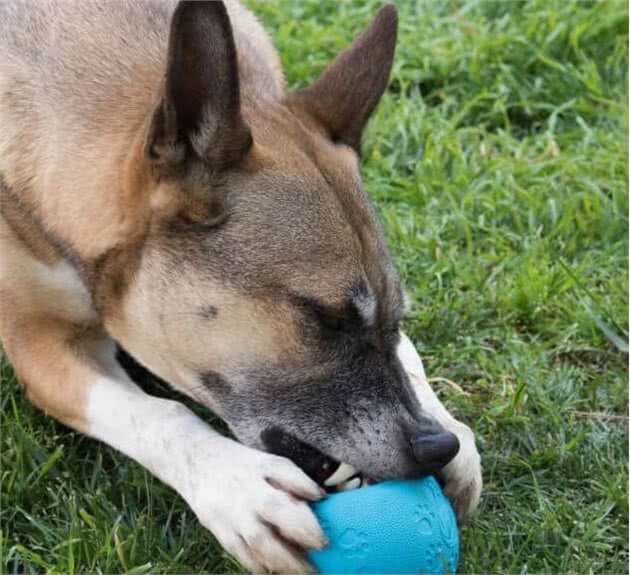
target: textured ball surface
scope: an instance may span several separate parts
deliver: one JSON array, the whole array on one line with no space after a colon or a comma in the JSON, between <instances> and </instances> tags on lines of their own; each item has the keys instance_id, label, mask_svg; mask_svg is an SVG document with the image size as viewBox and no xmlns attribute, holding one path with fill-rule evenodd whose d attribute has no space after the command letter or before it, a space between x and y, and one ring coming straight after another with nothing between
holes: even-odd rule
<instances>
[{"instance_id":1,"label":"textured ball surface","mask_svg":"<svg viewBox=\"0 0 630 575\"><path fill-rule=\"evenodd\" d=\"M458 558L458 530L455 516L450 504L433 476L419 480L405 481L388 481L361 489L329 495L328 499L313 504L313 509L330 541L330 546L324 550L309 553L309 559L321 574L327 574L403 574L456 573Z\"/></svg>"}]
</instances>

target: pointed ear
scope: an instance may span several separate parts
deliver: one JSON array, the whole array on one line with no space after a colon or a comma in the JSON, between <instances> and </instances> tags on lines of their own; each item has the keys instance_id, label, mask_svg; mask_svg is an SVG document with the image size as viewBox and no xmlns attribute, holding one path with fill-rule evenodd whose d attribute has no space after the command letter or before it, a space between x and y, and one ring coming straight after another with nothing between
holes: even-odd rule
<instances>
[{"instance_id":1,"label":"pointed ear","mask_svg":"<svg viewBox=\"0 0 630 575\"><path fill-rule=\"evenodd\" d=\"M296 106L306 112L324 127L333 141L339 141L353 147L359 152L362 131L387 85L394 55L397 33L397 12L394 5L385 5L378 13L368 28L344 51L339 55L312 86L290 95L288 102L290 106Z\"/></svg>"},{"instance_id":2,"label":"pointed ear","mask_svg":"<svg viewBox=\"0 0 630 575\"><path fill-rule=\"evenodd\" d=\"M236 50L229 18L223 1L180 1L174 13L171 23L163 98L153 116L146 147L148 157L158 168L175 169L182 165L192 153L218 170L240 160L251 146L251 132L241 118L240 103L239 76Z\"/></svg>"}]
</instances>

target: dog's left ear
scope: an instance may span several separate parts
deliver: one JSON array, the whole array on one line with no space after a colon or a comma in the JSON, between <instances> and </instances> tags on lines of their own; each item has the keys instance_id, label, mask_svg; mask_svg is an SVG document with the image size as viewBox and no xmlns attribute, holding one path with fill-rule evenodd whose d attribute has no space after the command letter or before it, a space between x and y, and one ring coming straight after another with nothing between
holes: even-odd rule
<instances>
[{"instance_id":1,"label":"dog's left ear","mask_svg":"<svg viewBox=\"0 0 630 575\"><path fill-rule=\"evenodd\" d=\"M180 1L172 18L168 46L167 66L162 100L154 113L146 144L147 157L158 170L175 170L182 165L192 154L218 170L241 160L252 144L251 132L241 117L239 74L236 49L229 17L224 3L220 1Z\"/></svg>"},{"instance_id":2,"label":"dog's left ear","mask_svg":"<svg viewBox=\"0 0 630 575\"><path fill-rule=\"evenodd\" d=\"M303 90L290 94L288 98L288 105L307 113L322 125L332 140L349 145L360 153L360 142L363 129L386 87L392 65L397 35L397 11L394 5L385 5L378 13L368 28L344 51L331 64L314 84Z\"/></svg>"}]
</instances>

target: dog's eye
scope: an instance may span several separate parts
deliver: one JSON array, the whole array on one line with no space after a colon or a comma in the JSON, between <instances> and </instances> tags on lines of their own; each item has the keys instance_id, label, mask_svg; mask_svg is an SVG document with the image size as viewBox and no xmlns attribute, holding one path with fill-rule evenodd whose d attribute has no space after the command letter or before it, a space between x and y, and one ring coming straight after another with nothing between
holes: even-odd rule
<instances>
[{"instance_id":1,"label":"dog's eye","mask_svg":"<svg viewBox=\"0 0 630 575\"><path fill-rule=\"evenodd\" d=\"M314 312L319 322L325 329L337 332L341 332L346 330L347 328L343 319L337 316L329 314L325 312L319 311L321 312Z\"/></svg>"},{"instance_id":2,"label":"dog's eye","mask_svg":"<svg viewBox=\"0 0 630 575\"><path fill-rule=\"evenodd\" d=\"M203 232L217 229L228 221L229 214L225 213L221 213L215 217L210 217L205 214L192 216L188 213L180 213L171 225L178 231L184 231Z\"/></svg>"},{"instance_id":3,"label":"dog's eye","mask_svg":"<svg viewBox=\"0 0 630 575\"><path fill-rule=\"evenodd\" d=\"M315 299L302 297L297 297L296 299L299 306L319 324L319 326L328 331L335 332L341 332L346 330L350 327L348 324L348 319L341 313L337 310L327 307Z\"/></svg>"},{"instance_id":4,"label":"dog's eye","mask_svg":"<svg viewBox=\"0 0 630 575\"><path fill-rule=\"evenodd\" d=\"M349 303L342 307L335 307L324 304L315 298L292 294L291 299L308 317L317 324L324 333L332 336L336 336L340 334L352 334L360 325L360 318L357 312Z\"/></svg>"},{"instance_id":5,"label":"dog's eye","mask_svg":"<svg viewBox=\"0 0 630 575\"><path fill-rule=\"evenodd\" d=\"M341 318L333 311L326 308L318 302L309 300L304 303L306 308L314 318L320 326L328 330L337 331L341 331L343 328L343 323Z\"/></svg>"}]
</instances>

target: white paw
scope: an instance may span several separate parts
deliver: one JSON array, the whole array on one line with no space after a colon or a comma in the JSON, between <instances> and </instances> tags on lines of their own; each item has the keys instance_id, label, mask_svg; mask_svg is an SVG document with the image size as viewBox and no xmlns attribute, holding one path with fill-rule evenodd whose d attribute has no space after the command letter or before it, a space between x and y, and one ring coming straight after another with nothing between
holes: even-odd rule
<instances>
[{"instance_id":1,"label":"white paw","mask_svg":"<svg viewBox=\"0 0 630 575\"><path fill-rule=\"evenodd\" d=\"M482 485L482 478L480 457L476 447L474 434L468 426L458 421L448 412L430 386L427 380L422 362L412 342L405 334L401 332L401 339L398 349L398 356L409 377L413 388L424 411L433 417L443 425L445 429L454 433L458 437L460 444L460 449L457 455L442 471L445 482L445 487L444 491L452 503L460 523L464 521L478 506Z\"/></svg>"},{"instance_id":2,"label":"white paw","mask_svg":"<svg viewBox=\"0 0 630 575\"><path fill-rule=\"evenodd\" d=\"M315 517L305 500L319 500L324 494L319 487L289 460L249 448L231 441L219 464L215 453L204 461L197 458L193 466L194 480L190 480L184 496L202 524L212 532L224 548L253 573L265 573L270 570L280 573L305 573L313 570L302 554L303 549L322 549L328 542Z\"/></svg>"},{"instance_id":3,"label":"white paw","mask_svg":"<svg viewBox=\"0 0 630 575\"><path fill-rule=\"evenodd\" d=\"M476 448L474 435L471 429L462 423L452 419L452 422L444 423L444 427L456 434L460 442L460 449L457 455L441 472L445 482L444 492L450 500L455 510L459 522L462 523L478 507L482 485L482 478L480 456Z\"/></svg>"}]
</instances>

